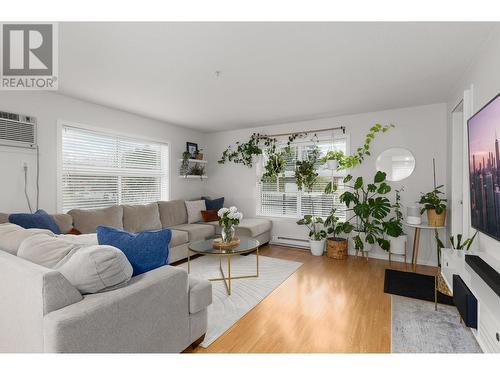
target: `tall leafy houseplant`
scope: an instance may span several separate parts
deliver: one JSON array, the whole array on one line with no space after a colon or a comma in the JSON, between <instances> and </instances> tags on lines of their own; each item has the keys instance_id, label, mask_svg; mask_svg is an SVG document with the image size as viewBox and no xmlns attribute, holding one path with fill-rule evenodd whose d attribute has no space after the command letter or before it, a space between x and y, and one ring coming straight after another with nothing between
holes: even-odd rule
<instances>
[{"instance_id":1,"label":"tall leafy houseplant","mask_svg":"<svg viewBox=\"0 0 500 375\"><path fill-rule=\"evenodd\" d=\"M354 180L354 184L350 187L353 191L345 191L340 195L339 200L346 205L347 209L355 215L350 220L355 218L357 222L357 230L358 234L353 237L355 249L365 252L370 251L374 244L378 243L381 248L387 251L390 249L390 243L385 237L387 226L386 218L389 214L391 210L391 202L385 195L391 191L391 187L386 182L386 173L379 171L375 175L372 183L365 185L362 177L358 177ZM352 176L349 175L344 178L344 184L352 180Z\"/></svg>"},{"instance_id":2,"label":"tall leafy houseplant","mask_svg":"<svg viewBox=\"0 0 500 375\"><path fill-rule=\"evenodd\" d=\"M390 254L405 255L405 262L406 260L406 253L407 237L403 229L403 217L401 201L401 192L405 189L401 188L401 189L395 191L395 203L391 206L394 210L394 216L388 221L384 223L384 230L391 238L389 239L390 243Z\"/></svg>"}]
</instances>

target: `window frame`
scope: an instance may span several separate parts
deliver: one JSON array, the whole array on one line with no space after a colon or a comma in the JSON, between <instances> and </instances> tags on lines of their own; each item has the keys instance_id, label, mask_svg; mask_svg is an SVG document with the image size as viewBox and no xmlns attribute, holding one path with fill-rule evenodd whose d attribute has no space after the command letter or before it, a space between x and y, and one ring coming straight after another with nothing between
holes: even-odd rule
<instances>
[{"instance_id":1,"label":"window frame","mask_svg":"<svg viewBox=\"0 0 500 375\"><path fill-rule=\"evenodd\" d=\"M263 164L257 168L256 173L256 209L257 217L272 219L282 221L294 221L302 217L301 214L301 199L298 200L297 207L297 216L286 216L282 215L278 216L274 215L267 215L262 213L261 196L261 188L259 185L261 184L260 177L260 172L263 168ZM345 144L346 154L349 155L351 154L350 143L350 133L345 133L347 134L335 135L335 139L345 139ZM319 132L315 132L318 134L318 139L320 143L324 143L326 141L331 141L332 139L331 132L327 134ZM346 169L339 172L334 172L333 176L336 177L342 178L346 176L350 173L350 169ZM313 144L313 141L302 141L294 141L294 143L306 145L307 144ZM284 138L282 143L286 143L286 138Z\"/></svg>"},{"instance_id":2,"label":"window frame","mask_svg":"<svg viewBox=\"0 0 500 375\"><path fill-rule=\"evenodd\" d=\"M113 136L140 142L148 142L165 146L167 147L167 169L166 176L167 180L166 185L166 193L165 200L170 200L171 184L171 178L172 162L170 141L165 139L160 141L151 137L149 137L132 133L119 131L112 129L89 125L67 120L58 119L56 128L57 132L57 142L56 149L57 153L56 157L57 161L56 172L56 203L57 213L63 213L63 157L63 131L64 127L70 127L87 131L99 133L106 135Z\"/></svg>"}]
</instances>

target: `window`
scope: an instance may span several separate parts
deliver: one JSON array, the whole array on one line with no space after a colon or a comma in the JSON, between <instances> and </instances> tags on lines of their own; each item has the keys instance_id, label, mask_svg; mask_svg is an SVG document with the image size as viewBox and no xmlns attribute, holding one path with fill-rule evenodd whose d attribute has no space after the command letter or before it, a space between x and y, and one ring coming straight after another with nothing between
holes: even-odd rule
<instances>
[{"instance_id":1,"label":"window","mask_svg":"<svg viewBox=\"0 0 500 375\"><path fill-rule=\"evenodd\" d=\"M159 200L168 200L168 146L164 144L138 140L83 129L69 126L62 126L62 144L61 191L60 204L63 212L76 208L88 209L105 207L118 204L144 204Z\"/></svg>"},{"instance_id":2,"label":"window","mask_svg":"<svg viewBox=\"0 0 500 375\"><path fill-rule=\"evenodd\" d=\"M346 171L339 172L330 170L318 162L317 171L319 175L318 180L311 193L303 191L298 191L294 176L295 162L305 157L313 145L312 141L306 142L293 142L291 155L288 160L284 177L279 177L277 182L273 183L260 181L260 176L258 176L258 204L257 211L260 215L267 216L297 218L307 214L312 214L316 216L326 217L334 206L337 210L337 215L345 221L345 207L339 200L339 196L342 192L342 181ZM319 140L316 144L320 149L322 157L330 150L340 150L347 153L347 137L344 136L340 138ZM333 194L325 194L324 190L327 183L332 180L336 181L338 185L338 191ZM265 159L263 159L259 169L263 170Z\"/></svg>"}]
</instances>

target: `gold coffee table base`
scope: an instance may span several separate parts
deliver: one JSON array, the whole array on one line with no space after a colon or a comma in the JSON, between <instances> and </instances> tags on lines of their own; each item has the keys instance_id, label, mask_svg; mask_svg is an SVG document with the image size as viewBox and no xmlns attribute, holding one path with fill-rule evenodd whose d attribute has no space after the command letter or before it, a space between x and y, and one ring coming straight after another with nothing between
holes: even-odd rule
<instances>
[{"instance_id":1,"label":"gold coffee table base","mask_svg":"<svg viewBox=\"0 0 500 375\"><path fill-rule=\"evenodd\" d=\"M254 275L250 275L232 276L231 273L231 255L227 255L227 261L228 275L227 278L222 267L222 256L226 255L219 255L219 269L222 276L221 278L213 278L208 281L224 281L228 295L231 295L231 281L236 279L259 278L259 251L257 248L256 253L256 272Z\"/></svg>"},{"instance_id":2,"label":"gold coffee table base","mask_svg":"<svg viewBox=\"0 0 500 375\"><path fill-rule=\"evenodd\" d=\"M215 256L219 257L219 270L222 277L218 278L212 278L207 280L212 281L224 281L224 282L228 295L231 295L232 289L231 282L232 280L254 278L259 278L259 250L258 245L256 248L243 252L248 253L254 250L256 251L256 273L252 275L245 275L231 276L231 257L235 255L241 255L241 253L204 253L204 255L208 255ZM227 277L224 271L222 265L222 257L227 257ZM187 259L188 265L188 275L190 272L190 252L188 249L188 255Z\"/></svg>"}]
</instances>

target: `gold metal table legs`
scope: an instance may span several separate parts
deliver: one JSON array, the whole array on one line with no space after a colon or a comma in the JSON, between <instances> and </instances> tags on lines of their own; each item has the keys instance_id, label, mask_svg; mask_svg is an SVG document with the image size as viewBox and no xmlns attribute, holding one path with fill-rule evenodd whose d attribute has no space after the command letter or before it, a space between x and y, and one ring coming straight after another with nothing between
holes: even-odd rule
<instances>
[{"instance_id":1,"label":"gold metal table legs","mask_svg":"<svg viewBox=\"0 0 500 375\"><path fill-rule=\"evenodd\" d=\"M257 247L256 252L256 273L252 275L248 275L232 276L231 273L231 257L238 254L213 254L219 257L219 270L221 274L222 278L213 278L208 281L224 281L227 291L228 295L231 295L232 289L231 281L236 279L257 278L259 277L259 250ZM222 265L222 257L227 257L227 277L225 274ZM188 273L190 273L190 256L188 251ZM209 253L205 255L210 255Z\"/></svg>"}]
</instances>

